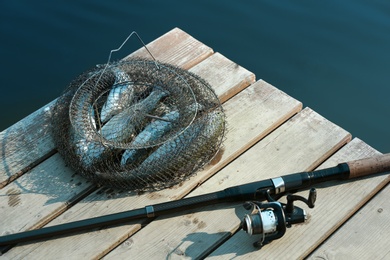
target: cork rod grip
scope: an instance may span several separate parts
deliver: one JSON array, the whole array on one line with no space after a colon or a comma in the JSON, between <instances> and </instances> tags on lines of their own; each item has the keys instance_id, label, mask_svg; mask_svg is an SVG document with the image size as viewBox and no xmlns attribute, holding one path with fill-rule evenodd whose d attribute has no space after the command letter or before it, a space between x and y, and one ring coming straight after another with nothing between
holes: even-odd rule
<instances>
[{"instance_id":1,"label":"cork rod grip","mask_svg":"<svg viewBox=\"0 0 390 260\"><path fill-rule=\"evenodd\" d=\"M390 171L390 154L383 154L385 155L374 156L376 157L367 158L349 162L347 162L348 166L349 166L350 172L349 178L354 178L382 172Z\"/></svg>"}]
</instances>

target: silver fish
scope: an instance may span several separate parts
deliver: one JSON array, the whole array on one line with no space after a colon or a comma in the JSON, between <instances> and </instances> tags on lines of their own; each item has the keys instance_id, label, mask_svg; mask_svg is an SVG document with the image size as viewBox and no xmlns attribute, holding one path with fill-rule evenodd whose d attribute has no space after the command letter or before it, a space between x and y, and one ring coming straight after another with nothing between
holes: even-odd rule
<instances>
[{"instance_id":1,"label":"silver fish","mask_svg":"<svg viewBox=\"0 0 390 260\"><path fill-rule=\"evenodd\" d=\"M206 118L210 120L210 124L204 125L198 121L191 125L177 137L163 144L136 168L132 170L119 173L115 175L115 182L119 184L129 181L138 181L145 184L145 187L151 187L155 181L159 179L164 180L171 181L173 176L180 174L181 169L185 174L192 170L193 165L190 165L191 169L186 168L188 161L193 159L202 157L206 153L211 146L207 145L211 142L217 142L221 140L218 137L224 132L224 117L222 113L213 111L208 114ZM102 180L113 181L112 173L108 172L95 172ZM180 156L183 152L188 156Z\"/></svg>"},{"instance_id":2,"label":"silver fish","mask_svg":"<svg viewBox=\"0 0 390 260\"><path fill-rule=\"evenodd\" d=\"M172 123L176 122L179 118L179 111L173 111L169 112L169 108L165 107L166 113L163 117L154 121L145 128L134 140L132 144L136 146L144 146L151 142L155 141L162 137L166 132L172 129L173 125ZM137 159L146 154L147 150L142 148L138 149L130 149L125 151L122 156L121 165L124 165L134 163ZM188 106L187 110L191 112L198 112L204 109L203 105L196 102Z\"/></svg>"},{"instance_id":3,"label":"silver fish","mask_svg":"<svg viewBox=\"0 0 390 260\"><path fill-rule=\"evenodd\" d=\"M146 116L155 109L158 103L163 97L167 96L167 93L159 89L155 89L150 95L140 102L135 104L130 107L125 109L121 112L113 117L102 127L101 132L102 136L106 139L111 141L122 142L126 141L132 137L136 130L140 129L145 122Z\"/></svg>"},{"instance_id":4,"label":"silver fish","mask_svg":"<svg viewBox=\"0 0 390 260\"><path fill-rule=\"evenodd\" d=\"M85 166L91 166L95 160L99 158L103 154L106 149L101 143L94 141L90 140L94 137L88 132L85 131L81 133L79 128L77 133L72 127L71 132L72 141L76 147L76 154L81 157L83 162ZM92 125L96 130L95 111L92 106L90 106L90 115L89 117Z\"/></svg>"},{"instance_id":5,"label":"silver fish","mask_svg":"<svg viewBox=\"0 0 390 260\"><path fill-rule=\"evenodd\" d=\"M102 123L106 122L113 116L119 113L131 105L134 95L134 90L131 84L129 83L131 80L127 73L123 71L118 68L112 68L116 78L114 85L117 84L115 88L111 89L108 95L107 99L102 108L100 115Z\"/></svg>"},{"instance_id":6,"label":"silver fish","mask_svg":"<svg viewBox=\"0 0 390 260\"><path fill-rule=\"evenodd\" d=\"M211 123L204 125L197 120L178 136L162 145L148 157L144 160L140 166L136 169L137 173L137 178L165 178L158 173L167 173L166 178L170 178L168 174L176 175L182 169L186 167L189 159L193 160L206 154L211 142L218 142L218 137L224 132L224 118L223 114L216 111L212 111L207 116ZM181 156L185 153L188 156Z\"/></svg>"},{"instance_id":7,"label":"silver fish","mask_svg":"<svg viewBox=\"0 0 390 260\"><path fill-rule=\"evenodd\" d=\"M145 127L143 131L133 140L132 144L136 146L143 146L149 143L157 140L170 130L172 129L173 123L179 119L179 111L173 111L166 114L159 121L158 119L154 121ZM147 152L146 149L141 148L139 149L129 149L124 152L122 156L121 163L123 165L130 164L134 162L138 158Z\"/></svg>"},{"instance_id":8,"label":"silver fish","mask_svg":"<svg viewBox=\"0 0 390 260\"><path fill-rule=\"evenodd\" d=\"M134 133L136 129L141 127L142 124L145 120L146 114L150 113L157 105L161 98L165 97L168 94L158 89L150 94L147 98L120 113L109 120L101 129L101 134L105 139L115 141L122 142L130 138ZM76 152L82 159L81 161L88 167L92 165L99 160L101 160L103 155L113 149L104 145L99 141L91 140L91 135L85 132L77 133L72 129L72 136L73 142L76 146ZM90 118L93 125L96 127L96 123L94 117L94 111L91 106L91 114Z\"/></svg>"},{"instance_id":9,"label":"silver fish","mask_svg":"<svg viewBox=\"0 0 390 260\"><path fill-rule=\"evenodd\" d=\"M87 141L87 140L83 138L79 138L75 143L76 147L76 153L83 159L79 160L86 166L89 167L93 165L107 150L107 147L103 146L100 142L92 141Z\"/></svg>"}]
</instances>

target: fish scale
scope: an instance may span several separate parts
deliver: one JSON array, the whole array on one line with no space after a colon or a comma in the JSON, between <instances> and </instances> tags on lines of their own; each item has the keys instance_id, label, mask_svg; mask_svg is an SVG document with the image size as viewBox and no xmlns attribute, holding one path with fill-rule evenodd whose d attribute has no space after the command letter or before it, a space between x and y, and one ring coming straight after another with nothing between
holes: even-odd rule
<instances>
[{"instance_id":1,"label":"fish scale","mask_svg":"<svg viewBox=\"0 0 390 260\"><path fill-rule=\"evenodd\" d=\"M178 120L180 115L178 111L173 111L168 113L161 118L164 120L156 120L151 123L136 137L132 143L133 146L146 146L147 144L155 141L162 137L167 131L171 130L174 123ZM134 163L139 157L147 153L147 149L128 149L123 153L121 163L123 165Z\"/></svg>"},{"instance_id":2,"label":"fish scale","mask_svg":"<svg viewBox=\"0 0 390 260\"><path fill-rule=\"evenodd\" d=\"M104 125L101 130L102 137L111 141L123 142L132 137L138 127L139 129L146 118L145 114L149 113L156 108L157 104L161 98L167 95L166 93L160 90L156 90L141 102L136 104L110 119L107 124ZM83 165L90 166L99 160L102 160L102 155L107 152L113 149L106 146L99 142L87 140L84 136L73 133L74 141L76 145L76 153L83 158ZM136 113L133 111L139 111Z\"/></svg>"},{"instance_id":3,"label":"fish scale","mask_svg":"<svg viewBox=\"0 0 390 260\"><path fill-rule=\"evenodd\" d=\"M101 110L101 114L100 115L102 123L107 122L110 118L119 113L131 105L134 97L134 90L131 83L130 84L131 79L127 73L122 70L118 68L112 68L115 75L115 80L114 87L110 91L108 95L107 99L103 106Z\"/></svg>"},{"instance_id":4,"label":"fish scale","mask_svg":"<svg viewBox=\"0 0 390 260\"><path fill-rule=\"evenodd\" d=\"M224 130L225 119L224 114L219 111L212 111L197 120L187 128L182 131L178 136L166 142L160 146L137 167L127 172L126 171L119 174L115 174L115 183L126 183L134 181L139 182L140 187L142 182L146 187L150 183L156 183L155 180L162 179L174 179L187 171L193 171L195 166L188 164L189 160L204 160L204 156L208 153L208 148L207 144L218 142L217 136L221 135ZM102 179L114 181L112 173L106 172L95 172ZM208 123L204 124L206 118ZM209 154L209 160L212 158ZM202 165L198 165L200 168Z\"/></svg>"},{"instance_id":5,"label":"fish scale","mask_svg":"<svg viewBox=\"0 0 390 260\"><path fill-rule=\"evenodd\" d=\"M120 113L111 118L106 124L102 127L101 132L102 137L110 141L114 141L119 143L128 141L132 136L134 134L136 134L137 130L142 128L142 126L146 120L147 114L151 113L156 107L158 103L163 97L167 96L167 93L158 89L152 92L149 96L140 102L124 110Z\"/></svg>"}]
</instances>

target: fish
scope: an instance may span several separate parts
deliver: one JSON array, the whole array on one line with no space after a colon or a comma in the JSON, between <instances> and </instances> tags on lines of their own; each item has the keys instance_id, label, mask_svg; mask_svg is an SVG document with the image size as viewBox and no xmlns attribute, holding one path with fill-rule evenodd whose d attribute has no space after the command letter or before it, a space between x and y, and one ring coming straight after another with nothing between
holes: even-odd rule
<instances>
[{"instance_id":1,"label":"fish","mask_svg":"<svg viewBox=\"0 0 390 260\"><path fill-rule=\"evenodd\" d=\"M195 139L199 139L195 146L204 147L210 140L210 139L216 136L216 134L221 132L224 121L223 117L220 112L215 111L211 111L207 116L207 118L212 119L204 125L204 121L200 120L196 121L186 129L177 137L167 142L162 145L152 154L144 161L145 165L153 161L158 157L169 158L171 154L176 154L177 150L181 150L186 149L184 147L188 147ZM202 138L198 138L200 134L205 136ZM176 152L173 152L174 149Z\"/></svg>"},{"instance_id":2,"label":"fish","mask_svg":"<svg viewBox=\"0 0 390 260\"><path fill-rule=\"evenodd\" d=\"M224 133L225 119L223 113L219 111L211 111L206 115L208 122L201 120L196 121L175 138L164 143L150 155L136 168L128 172L128 174L121 174L116 177L118 182L138 180L143 182L145 186L151 185L157 180L165 180L168 182L172 181L175 177L187 176L202 163L205 163L215 155L210 153L210 147L213 147L221 141L221 137ZM210 158L205 158L206 154Z\"/></svg>"},{"instance_id":3,"label":"fish","mask_svg":"<svg viewBox=\"0 0 390 260\"><path fill-rule=\"evenodd\" d=\"M113 70L116 79L114 85L115 87L111 89L109 93L106 101L103 105L100 115L100 119L103 123L107 122L110 118L119 113L131 105L134 97L134 89L131 83L130 84L131 79L127 73L120 69L115 67Z\"/></svg>"},{"instance_id":4,"label":"fish","mask_svg":"<svg viewBox=\"0 0 390 260\"><path fill-rule=\"evenodd\" d=\"M101 158L102 155L109 149L99 142L95 141L88 141L87 139L83 138L79 138L78 140L74 141L76 148L76 154L81 157L81 162L86 168L90 167Z\"/></svg>"},{"instance_id":5,"label":"fish","mask_svg":"<svg viewBox=\"0 0 390 260\"><path fill-rule=\"evenodd\" d=\"M175 110L174 111L168 112L162 117L154 121L150 124L136 137L132 143L135 146L142 147L138 149L129 149L124 152L122 156L121 163L122 166L134 163L138 159L143 156L147 153L147 149L143 149L142 146L146 146L152 142L156 141L160 138L167 132L171 130L174 122L175 124L179 118L179 111ZM200 104L196 102L187 107L186 109L191 112L198 112L203 110L205 108ZM166 110L170 110L167 107Z\"/></svg>"},{"instance_id":6,"label":"fish","mask_svg":"<svg viewBox=\"0 0 390 260\"><path fill-rule=\"evenodd\" d=\"M125 109L121 112L110 119L100 130L102 135L106 140L118 142L125 142L132 138L135 133L140 129L142 129L144 123L145 123L147 115L153 111L156 107L160 100L168 95L168 93L158 88L149 93L151 94L145 98L145 99Z\"/></svg>"},{"instance_id":7,"label":"fish","mask_svg":"<svg viewBox=\"0 0 390 260\"><path fill-rule=\"evenodd\" d=\"M106 140L120 142L124 142L131 138L137 129L141 128L146 119L147 114L153 111L156 107L158 103L163 97L167 96L167 93L158 88L149 94L150 95L140 102L133 105L113 117L99 130L102 137ZM93 135L86 131L76 132L72 127L71 137L76 149L76 154L82 158L82 162L86 167L90 167L96 163L101 162L111 153L116 149L103 144L100 140L93 140ZM96 125L94 109L90 106L90 119L93 127L96 129Z\"/></svg>"},{"instance_id":8,"label":"fish","mask_svg":"<svg viewBox=\"0 0 390 260\"><path fill-rule=\"evenodd\" d=\"M123 153L121 161L121 165L124 165L134 163L137 159L141 157L147 153L147 149L146 149L141 146L146 146L151 143L158 140L160 138L166 133L172 129L174 123L178 120L180 116L178 111L172 111L162 116L161 120L157 119L152 122L144 128L142 132L136 136L131 145L138 147L142 147L138 149L128 149Z\"/></svg>"},{"instance_id":9,"label":"fish","mask_svg":"<svg viewBox=\"0 0 390 260\"><path fill-rule=\"evenodd\" d=\"M218 111L212 111L199 120L196 121L176 137L164 143L150 155L138 166L130 170L125 170L114 174L106 171L97 171L95 172L101 181L106 181L109 183L115 182L115 185L127 187L128 183L137 183L137 189L153 189L158 188L159 183L171 183L174 179L179 180L182 175L187 176L203 164L210 160L215 155L210 153L210 147L214 146L220 142L224 132L225 122L225 118L222 112ZM210 158L203 158L206 154ZM204 120L209 120L206 124Z\"/></svg>"},{"instance_id":10,"label":"fish","mask_svg":"<svg viewBox=\"0 0 390 260\"><path fill-rule=\"evenodd\" d=\"M71 141L75 147L75 152L78 157L80 157L80 162L87 168L91 166L107 151L107 147L106 147L100 142L92 140L92 136L90 133L77 131L72 127L70 130L70 135Z\"/></svg>"},{"instance_id":11,"label":"fish","mask_svg":"<svg viewBox=\"0 0 390 260\"><path fill-rule=\"evenodd\" d=\"M75 151L78 156L82 158L80 161L87 167L90 167L94 162L100 158L100 156L108 149L104 145L97 141L93 141L93 136L91 132L85 131L81 131L84 130L79 128L77 132L72 126L71 129L71 138L72 142L75 146L76 150ZM89 118L91 123L94 130L96 130L95 110L90 105L90 113Z\"/></svg>"}]
</instances>

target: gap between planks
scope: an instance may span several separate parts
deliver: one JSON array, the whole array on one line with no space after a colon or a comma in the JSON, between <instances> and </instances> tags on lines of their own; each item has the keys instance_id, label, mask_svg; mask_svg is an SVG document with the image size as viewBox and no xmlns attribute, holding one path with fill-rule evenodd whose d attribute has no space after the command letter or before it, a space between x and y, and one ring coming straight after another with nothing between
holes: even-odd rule
<instances>
[{"instance_id":1,"label":"gap between planks","mask_svg":"<svg viewBox=\"0 0 390 260\"><path fill-rule=\"evenodd\" d=\"M390 232L390 225L389 221L390 215L390 205L389 203L390 189L389 183L390 177L388 177L386 186L350 219L328 239L311 253L308 259L389 259L390 253L388 235Z\"/></svg>"},{"instance_id":2,"label":"gap between planks","mask_svg":"<svg viewBox=\"0 0 390 260\"><path fill-rule=\"evenodd\" d=\"M253 141L257 135L259 139L273 129L269 126L276 127L282 123L281 119L288 118L301 109L301 103L263 81L259 81L245 89L225 103L224 107L228 106L226 112L230 125L238 125L246 117L251 116L253 120L249 120L239 128L229 129L225 149L219 162L215 165L207 167L204 171L199 172L195 177L175 187L157 192L131 197L121 194L108 194L103 190L97 192L86 198L83 202L79 203L62 216L52 221L49 225L57 224L109 213L113 213L143 206L176 199L178 195L183 196L206 175L208 176L219 168L218 164L227 164L230 157L248 143ZM34 244L24 247L17 247L7 252L13 255L20 254L32 256L39 258L40 253L50 256L51 253L58 255L69 253L66 248L76 248L73 254L86 256L89 258L100 257L126 239L133 233L140 229L140 225L131 225L125 224L121 226L61 239L44 242L41 246ZM99 248L103 251L97 252L94 248ZM33 250L39 246L40 250ZM246 107L253 108L249 111Z\"/></svg>"},{"instance_id":3,"label":"gap between planks","mask_svg":"<svg viewBox=\"0 0 390 260\"><path fill-rule=\"evenodd\" d=\"M211 259L239 257L245 259L260 258L281 259L287 257L293 259L301 259L306 257L339 227L364 203L381 187L383 187L386 176L381 175L373 178L368 178L352 181L336 181L328 183L318 184L316 186L318 194L315 208L311 209L306 209L309 214L309 219L307 223L301 225L297 225L287 230L285 235L280 239L275 241L259 250L256 250L252 245L259 237L250 237L242 231L238 232L213 252L209 257ZM320 169L337 165L338 163L368 157L379 154L376 150L372 148L359 139L355 138L338 151L317 169ZM297 194L307 197L308 191L303 191Z\"/></svg>"},{"instance_id":4,"label":"gap between planks","mask_svg":"<svg viewBox=\"0 0 390 260\"><path fill-rule=\"evenodd\" d=\"M350 140L350 134L328 121L310 109L306 108L263 139L191 193L186 197L217 191L228 187L284 174L288 172L307 170L320 158L324 161L330 151L334 152ZM109 259L115 259L131 255L132 259L159 258L176 257L183 256L197 259L203 257L237 230L241 217L245 214L241 203L232 205L215 205L186 214L172 214L163 218L158 218L129 239L131 246L122 245L118 247L105 257Z\"/></svg>"}]
</instances>

